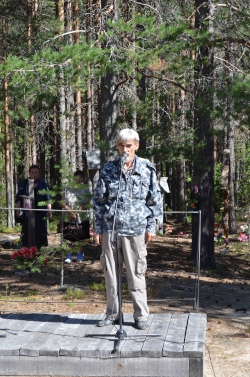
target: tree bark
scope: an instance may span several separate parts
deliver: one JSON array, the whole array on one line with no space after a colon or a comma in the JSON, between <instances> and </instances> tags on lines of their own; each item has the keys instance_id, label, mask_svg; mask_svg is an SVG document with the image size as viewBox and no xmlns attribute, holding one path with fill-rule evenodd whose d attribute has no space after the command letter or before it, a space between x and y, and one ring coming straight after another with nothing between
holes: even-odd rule
<instances>
[{"instance_id":1,"label":"tree bark","mask_svg":"<svg viewBox=\"0 0 250 377\"><path fill-rule=\"evenodd\" d=\"M116 124L118 112L118 91L117 84L118 80L117 75L114 71L106 72L106 75L101 78L100 95L101 104L100 125L100 139L105 142L101 151L101 165L107 160L113 159L114 155L115 142L117 133ZM116 0L114 0L112 6L110 1L104 1L103 6L111 9L109 13L109 18L117 21L118 17L118 5ZM114 62L114 48L116 45L116 37L113 37L110 43L112 45L111 49L111 53L110 60Z\"/></svg>"},{"instance_id":2,"label":"tree bark","mask_svg":"<svg viewBox=\"0 0 250 377\"><path fill-rule=\"evenodd\" d=\"M231 234L235 234L237 233L236 222L235 201L235 162L234 143L235 139L234 130L234 121L232 118L230 123L229 138L229 142L230 156L229 154L230 162L230 173L229 178L230 176L229 187L229 233Z\"/></svg>"},{"instance_id":3,"label":"tree bark","mask_svg":"<svg viewBox=\"0 0 250 377\"><path fill-rule=\"evenodd\" d=\"M214 243L214 163L213 156L214 148L213 125L210 115L213 109L213 48L207 45L199 48L197 52L197 65L195 75L194 123L194 128L198 145L201 143L201 146L196 150L197 156L194 166L194 175L199 178L198 191L199 189L199 206L198 208L201 212L201 250L200 261L202 267L211 268L215 268ZM195 5L197 10L196 13L195 28L199 30L207 28L205 21L211 17L211 5L210 1L195 0ZM198 241L198 215L193 215L192 249L191 256L193 260L197 261Z\"/></svg>"},{"instance_id":4,"label":"tree bark","mask_svg":"<svg viewBox=\"0 0 250 377\"><path fill-rule=\"evenodd\" d=\"M82 105L81 100L82 96L80 90L77 90L76 95L76 149L76 168L82 170L83 170L83 128L82 119L83 121L82 112ZM79 30L80 28L79 2L79 0L75 0L74 5L74 20L75 30ZM80 34L76 32L75 37L75 42L76 44L80 44ZM79 65L79 72L81 68Z\"/></svg>"},{"instance_id":5,"label":"tree bark","mask_svg":"<svg viewBox=\"0 0 250 377\"><path fill-rule=\"evenodd\" d=\"M4 114L5 136L5 162L6 184L6 205L9 209L7 213L7 226L11 229L14 225L14 212L12 208L14 207L13 192L13 173L12 150L12 134L11 123L9 115L9 104L8 85L8 81L6 75L4 75L3 82L4 109ZM6 61L7 57L7 25L5 17L3 17L2 20L3 44L3 60ZM6 0L2 0L3 6Z\"/></svg>"},{"instance_id":6,"label":"tree bark","mask_svg":"<svg viewBox=\"0 0 250 377\"><path fill-rule=\"evenodd\" d=\"M59 117L60 121L59 121L60 143L60 157L61 167L62 167L67 170L65 171L67 172L69 165L69 161L67 147L67 133L66 110L66 100L65 96L64 77L63 68L60 69L59 78L60 85L59 90ZM65 186L67 182L65 175L67 174L65 173L63 174L62 175L62 182Z\"/></svg>"}]
</instances>

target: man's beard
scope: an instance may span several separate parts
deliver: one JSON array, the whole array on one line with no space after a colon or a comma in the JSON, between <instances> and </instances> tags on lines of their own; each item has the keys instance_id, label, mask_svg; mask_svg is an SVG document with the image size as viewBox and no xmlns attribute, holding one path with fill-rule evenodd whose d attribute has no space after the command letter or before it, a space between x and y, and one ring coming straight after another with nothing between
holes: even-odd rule
<instances>
[{"instance_id":1,"label":"man's beard","mask_svg":"<svg viewBox=\"0 0 250 377\"><path fill-rule=\"evenodd\" d=\"M128 154L124 162L125 163L129 163L131 160L131 158Z\"/></svg>"}]
</instances>

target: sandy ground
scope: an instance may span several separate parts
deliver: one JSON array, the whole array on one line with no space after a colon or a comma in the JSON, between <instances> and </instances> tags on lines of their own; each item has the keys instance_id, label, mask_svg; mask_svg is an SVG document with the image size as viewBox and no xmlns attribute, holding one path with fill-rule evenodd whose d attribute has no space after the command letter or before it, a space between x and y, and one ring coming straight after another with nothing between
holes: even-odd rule
<instances>
[{"instance_id":1,"label":"sandy ground","mask_svg":"<svg viewBox=\"0 0 250 377\"><path fill-rule=\"evenodd\" d=\"M201 270L198 288L199 293L197 297L197 278L196 267L189 259L191 240L189 235L178 236L172 234L165 236L158 236L149 247L147 279L149 299L156 302L149 301L151 312L186 312L193 311L193 298L199 299L199 311L207 314L206 350L205 363L205 377L250 377L250 272L249 267L250 259L249 244L239 244L235 238L230 241L229 246L225 252L225 245L216 245L216 267L215 271ZM87 299L82 300L68 301L64 299L65 289L60 288L61 274L60 269L46 269L40 274L21 273L14 268L10 257L13 250L0 247L0 287L1 311L58 312L105 313L105 299L104 292L90 290L90 284L103 282L103 277L99 263L97 250L94 244L86 247L84 263L73 263L64 267L64 288L68 286L77 287L84 290L87 294ZM123 303L123 312L132 312L131 304ZM0 245L7 236L2 234L0 238ZM126 302L128 292L124 288L124 298ZM166 301L157 302L157 298ZM60 257L58 263L60 267Z\"/></svg>"}]
</instances>

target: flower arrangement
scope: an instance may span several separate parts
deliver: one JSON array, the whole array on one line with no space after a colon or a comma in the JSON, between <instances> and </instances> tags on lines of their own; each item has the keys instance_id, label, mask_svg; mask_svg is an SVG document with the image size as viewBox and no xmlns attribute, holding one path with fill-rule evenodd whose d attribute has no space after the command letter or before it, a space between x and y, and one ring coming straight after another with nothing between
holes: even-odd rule
<instances>
[{"instance_id":1,"label":"flower arrangement","mask_svg":"<svg viewBox=\"0 0 250 377\"><path fill-rule=\"evenodd\" d=\"M164 223L163 226L163 234L168 234L172 233L174 228L173 227L169 225Z\"/></svg>"},{"instance_id":2,"label":"flower arrangement","mask_svg":"<svg viewBox=\"0 0 250 377\"><path fill-rule=\"evenodd\" d=\"M248 238L249 237L245 234L241 232L239 232L239 236L238 241L243 242L247 242Z\"/></svg>"},{"instance_id":3,"label":"flower arrangement","mask_svg":"<svg viewBox=\"0 0 250 377\"><path fill-rule=\"evenodd\" d=\"M214 241L217 243L222 243L225 238L226 237L221 234L223 233L218 233L217 230L214 234Z\"/></svg>"},{"instance_id":4,"label":"flower arrangement","mask_svg":"<svg viewBox=\"0 0 250 377\"><path fill-rule=\"evenodd\" d=\"M22 247L22 248L14 252L13 253L11 257L12 260L15 264L17 268L18 269L22 270L27 269L31 271L32 272L41 272L42 268L48 265L48 263L54 260L53 256L54 252L53 252L52 256L49 251L49 250L42 251L37 249L36 247Z\"/></svg>"},{"instance_id":5,"label":"flower arrangement","mask_svg":"<svg viewBox=\"0 0 250 377\"><path fill-rule=\"evenodd\" d=\"M248 225L244 224L240 226L241 231L244 232L247 230L248 230Z\"/></svg>"}]
</instances>

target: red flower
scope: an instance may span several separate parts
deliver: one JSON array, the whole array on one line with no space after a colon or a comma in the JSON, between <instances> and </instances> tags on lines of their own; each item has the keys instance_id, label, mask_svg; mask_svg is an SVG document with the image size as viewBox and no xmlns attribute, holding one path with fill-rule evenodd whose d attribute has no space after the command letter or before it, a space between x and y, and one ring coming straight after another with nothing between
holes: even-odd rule
<instances>
[{"instance_id":1,"label":"red flower","mask_svg":"<svg viewBox=\"0 0 250 377\"><path fill-rule=\"evenodd\" d=\"M11 259L16 259L19 255L18 251L16 251L11 255Z\"/></svg>"},{"instance_id":2,"label":"red flower","mask_svg":"<svg viewBox=\"0 0 250 377\"><path fill-rule=\"evenodd\" d=\"M20 251L20 255L24 257L26 259L30 259L31 257L31 253L29 249L27 248L22 248Z\"/></svg>"},{"instance_id":3,"label":"red flower","mask_svg":"<svg viewBox=\"0 0 250 377\"><path fill-rule=\"evenodd\" d=\"M14 252L11 256L12 259L18 269L30 269L31 272L41 272L42 267L49 265L51 260L49 256L49 251L46 250L44 253L39 251L36 247L22 247L22 248ZM54 256L54 252L53 250L53 254Z\"/></svg>"},{"instance_id":4,"label":"red flower","mask_svg":"<svg viewBox=\"0 0 250 377\"><path fill-rule=\"evenodd\" d=\"M29 249L31 253L35 256L37 256L38 251L36 247L32 247Z\"/></svg>"},{"instance_id":5,"label":"red flower","mask_svg":"<svg viewBox=\"0 0 250 377\"><path fill-rule=\"evenodd\" d=\"M24 247L19 250L13 253L11 257L13 259L15 259L19 257L23 257L25 259L32 259L33 257L37 257L37 255L38 251L36 247L31 247L30 249L26 247Z\"/></svg>"},{"instance_id":6,"label":"red flower","mask_svg":"<svg viewBox=\"0 0 250 377\"><path fill-rule=\"evenodd\" d=\"M19 250L19 254L20 256L24 256L24 258L26 254L26 257L28 253L29 255L29 249L26 247L24 247Z\"/></svg>"}]
</instances>

